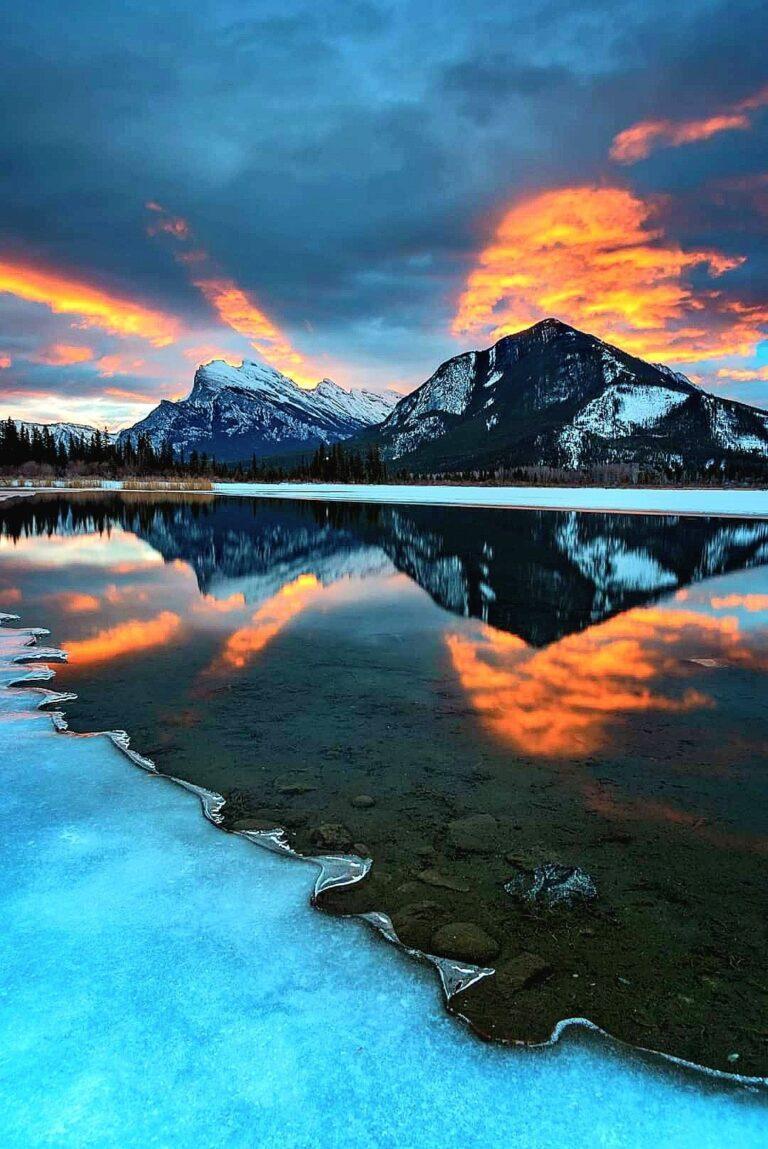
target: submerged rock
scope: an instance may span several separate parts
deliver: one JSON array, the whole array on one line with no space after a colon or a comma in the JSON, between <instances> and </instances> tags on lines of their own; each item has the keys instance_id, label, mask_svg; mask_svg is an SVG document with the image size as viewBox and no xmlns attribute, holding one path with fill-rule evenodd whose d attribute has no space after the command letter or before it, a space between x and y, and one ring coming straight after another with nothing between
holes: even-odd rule
<instances>
[{"instance_id":1,"label":"submerged rock","mask_svg":"<svg viewBox=\"0 0 768 1149\"><path fill-rule=\"evenodd\" d=\"M428 885L460 893L468 893L470 887L456 879L442 873L434 868L430 867L420 872L417 876L418 880Z\"/></svg>"},{"instance_id":2,"label":"submerged rock","mask_svg":"<svg viewBox=\"0 0 768 1149\"><path fill-rule=\"evenodd\" d=\"M400 941L406 946L424 951L429 951L437 925L444 923L448 914L445 908L435 902L426 900L407 904L398 910L392 917L392 923Z\"/></svg>"},{"instance_id":3,"label":"submerged rock","mask_svg":"<svg viewBox=\"0 0 768 1149\"><path fill-rule=\"evenodd\" d=\"M494 839L498 825L496 819L488 814L476 814L454 820L449 823L447 829L447 844L459 852L478 853L492 853L496 849Z\"/></svg>"},{"instance_id":4,"label":"submerged rock","mask_svg":"<svg viewBox=\"0 0 768 1149\"><path fill-rule=\"evenodd\" d=\"M376 803L374 798L371 795L364 794L353 796L350 800L350 804L357 809L368 809L374 807Z\"/></svg>"},{"instance_id":5,"label":"submerged rock","mask_svg":"<svg viewBox=\"0 0 768 1149\"><path fill-rule=\"evenodd\" d=\"M283 822L274 819L254 817L246 817L237 819L231 823L231 829L235 831L267 831L282 828Z\"/></svg>"},{"instance_id":6,"label":"submerged rock","mask_svg":"<svg viewBox=\"0 0 768 1149\"><path fill-rule=\"evenodd\" d=\"M310 834L312 844L322 850L334 852L341 852L350 850L353 845L353 837L349 829L341 824L333 823L323 823Z\"/></svg>"},{"instance_id":7,"label":"submerged rock","mask_svg":"<svg viewBox=\"0 0 768 1149\"><path fill-rule=\"evenodd\" d=\"M552 908L560 906L569 906L593 900L597 897L597 889L590 875L578 867L564 865L557 863L547 863L537 867L532 871L525 871L516 875L505 884L504 889L510 894L529 902Z\"/></svg>"},{"instance_id":8,"label":"submerged rock","mask_svg":"<svg viewBox=\"0 0 768 1149\"><path fill-rule=\"evenodd\" d=\"M514 993L530 988L539 983L551 974L552 968L550 964L539 955L528 952L522 952L496 969L496 979L500 989L506 993Z\"/></svg>"},{"instance_id":9,"label":"submerged rock","mask_svg":"<svg viewBox=\"0 0 768 1149\"><path fill-rule=\"evenodd\" d=\"M496 940L479 925L472 922L453 922L440 927L433 935L431 941L431 953L478 965L484 965L491 961L499 952L499 946Z\"/></svg>"},{"instance_id":10,"label":"submerged rock","mask_svg":"<svg viewBox=\"0 0 768 1149\"><path fill-rule=\"evenodd\" d=\"M276 788L278 793L284 796L300 796L318 789L313 785L299 781L288 781L278 784Z\"/></svg>"}]
</instances>

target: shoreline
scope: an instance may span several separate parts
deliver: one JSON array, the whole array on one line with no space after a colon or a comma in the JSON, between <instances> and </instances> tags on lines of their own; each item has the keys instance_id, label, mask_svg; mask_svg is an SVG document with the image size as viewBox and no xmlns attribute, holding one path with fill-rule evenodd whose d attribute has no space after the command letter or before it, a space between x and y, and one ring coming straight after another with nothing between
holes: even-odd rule
<instances>
[{"instance_id":1,"label":"shoreline","mask_svg":"<svg viewBox=\"0 0 768 1149\"><path fill-rule=\"evenodd\" d=\"M500 1049L526 1049L533 1052L555 1048L569 1031L594 1035L609 1048L647 1062L657 1072L665 1067L723 1087L757 1091L760 1096L768 1086L768 1077L719 1069L661 1049L645 1046L617 1036L585 1016L564 1016L554 1024L548 1037L541 1039L511 1039L490 1034L456 1006L456 1000L484 978L496 974L494 966L486 968L435 955L401 941L388 915L378 912L343 912L318 904L324 891L358 885L368 874L372 861L347 854L309 854L293 847L284 828L278 826L269 831L238 830L229 827L221 813L227 802L221 795L187 779L161 771L151 759L132 748L130 736L125 731L96 730L85 733L70 729L62 706L77 699L77 695L69 691L59 692L46 686L57 674L49 664L67 661L64 650L39 645L39 640L50 634L46 628L20 626L19 616L0 612L0 628L4 637L20 639L18 649L9 657L0 655L0 674L11 672L2 684L6 692L26 691L40 696L35 710L50 717L53 733L77 740L106 738L136 768L185 790L198 799L204 820L229 837L240 838L286 860L308 863L318 869L309 903L315 912L319 910L339 920L356 921L366 926L406 958L434 970L440 984L446 1014L465 1026L474 1039Z\"/></svg>"},{"instance_id":2,"label":"shoreline","mask_svg":"<svg viewBox=\"0 0 768 1149\"><path fill-rule=\"evenodd\" d=\"M210 489L157 482L125 487L122 480L106 480L94 486L70 486L64 482L38 486L8 485L4 489L8 497L52 491L67 493L126 490L135 493L221 496L292 500L358 502L409 505L569 511L661 515L705 516L735 518L768 518L768 489L716 488L675 488L537 487L504 487L447 485L299 483L212 483Z\"/></svg>"}]
</instances>

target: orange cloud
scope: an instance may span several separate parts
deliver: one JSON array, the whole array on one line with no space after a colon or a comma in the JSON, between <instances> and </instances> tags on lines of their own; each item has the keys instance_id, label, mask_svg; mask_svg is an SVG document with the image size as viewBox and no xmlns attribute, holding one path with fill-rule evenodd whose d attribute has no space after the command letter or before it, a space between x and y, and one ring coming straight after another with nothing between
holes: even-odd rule
<instances>
[{"instance_id":1,"label":"orange cloud","mask_svg":"<svg viewBox=\"0 0 768 1149\"><path fill-rule=\"evenodd\" d=\"M697 812L688 811L668 803L651 799L621 799L614 792L614 788L607 784L588 781L581 786L582 793L588 808L605 817L621 821L650 821L693 832L699 837L720 849L742 850L763 855L768 854L768 838L762 836L728 831L712 825Z\"/></svg>"},{"instance_id":2,"label":"orange cloud","mask_svg":"<svg viewBox=\"0 0 768 1149\"><path fill-rule=\"evenodd\" d=\"M104 387L104 394L113 397L134 402L139 402L146 403L150 401L150 397L145 393L133 390L117 387Z\"/></svg>"},{"instance_id":3,"label":"orange cloud","mask_svg":"<svg viewBox=\"0 0 768 1149\"><path fill-rule=\"evenodd\" d=\"M768 323L768 309L727 300L714 289L694 289L687 275L696 268L716 278L743 263L742 257L729 257L710 249L686 251L666 236L660 220L660 201L647 201L621 187L573 186L539 194L515 204L502 219L492 243L482 251L461 295L452 328L456 336L487 334L494 340L518 331L551 314L642 357L669 362L683 362L732 354L752 354Z\"/></svg>"},{"instance_id":4,"label":"orange cloud","mask_svg":"<svg viewBox=\"0 0 768 1149\"><path fill-rule=\"evenodd\" d=\"M147 233L152 236L162 233L168 234L177 239L186 240L190 238L191 234L188 222L181 217L169 215L159 203L150 200L145 206L150 211L156 214L156 218L147 226Z\"/></svg>"},{"instance_id":5,"label":"orange cloud","mask_svg":"<svg viewBox=\"0 0 768 1149\"><path fill-rule=\"evenodd\" d=\"M62 272L47 270L20 262L0 261L0 293L7 293L27 301L44 305L57 314L69 314L77 317L76 325L85 328L95 327L118 336L138 336L159 347L173 343L179 333L180 323L176 318L137 302L94 286Z\"/></svg>"},{"instance_id":6,"label":"orange cloud","mask_svg":"<svg viewBox=\"0 0 768 1149\"><path fill-rule=\"evenodd\" d=\"M709 600L713 609L743 609L749 612L757 612L768 611L768 595L764 594L751 593L742 595L734 594L723 596L714 596Z\"/></svg>"},{"instance_id":7,"label":"orange cloud","mask_svg":"<svg viewBox=\"0 0 768 1149\"><path fill-rule=\"evenodd\" d=\"M148 620L131 619L110 628L99 631L96 635L86 639L70 641L63 644L75 668L98 663L133 654L166 644L178 631L181 625L179 616L169 611L165 611Z\"/></svg>"},{"instance_id":8,"label":"orange cloud","mask_svg":"<svg viewBox=\"0 0 768 1149\"><path fill-rule=\"evenodd\" d=\"M187 269L192 283L202 294L223 323L240 335L246 338L266 362L288 375L301 386L313 387L322 372L314 371L288 338L253 299L232 279L218 273L207 251L198 247L190 247L175 253L175 260ZM183 242L192 242L194 237L186 220L171 215L157 201L150 201L146 206L153 214L154 218L149 230L151 234L166 233ZM223 357L214 352L213 358Z\"/></svg>"},{"instance_id":9,"label":"orange cloud","mask_svg":"<svg viewBox=\"0 0 768 1149\"><path fill-rule=\"evenodd\" d=\"M0 605L11 605L20 602L22 598L22 591L18 588L12 587L0 590Z\"/></svg>"},{"instance_id":10,"label":"orange cloud","mask_svg":"<svg viewBox=\"0 0 768 1149\"><path fill-rule=\"evenodd\" d=\"M117 354L103 355L98 362L99 375L108 379L116 374L134 373L145 366L145 359Z\"/></svg>"},{"instance_id":11,"label":"orange cloud","mask_svg":"<svg viewBox=\"0 0 768 1149\"><path fill-rule=\"evenodd\" d=\"M752 126L750 113L768 105L768 84L749 97L730 106L718 114L703 118L686 120L652 119L641 121L620 132L614 139L610 151L611 158L621 164L631 164L645 158L659 147L675 147L694 142L706 140L724 131L747 130Z\"/></svg>"},{"instance_id":12,"label":"orange cloud","mask_svg":"<svg viewBox=\"0 0 768 1149\"><path fill-rule=\"evenodd\" d=\"M12 360L10 356L6 355L0 355L0 369L5 369L9 368L12 364Z\"/></svg>"},{"instance_id":13,"label":"orange cloud","mask_svg":"<svg viewBox=\"0 0 768 1149\"><path fill-rule=\"evenodd\" d=\"M682 712L711 706L710 700L697 690L685 689L674 695L655 689L654 682L664 677L666 691L683 670L681 646L704 643L725 661L766 669L742 641L738 620L733 617L715 618L697 611L656 608L637 608L577 635L571 635L542 650L534 650L518 638L484 626L478 639L452 633L446 639L454 670L485 727L498 738L529 754L564 757L596 752L608 742L610 724L625 715L638 711Z\"/></svg>"},{"instance_id":14,"label":"orange cloud","mask_svg":"<svg viewBox=\"0 0 768 1149\"><path fill-rule=\"evenodd\" d=\"M305 359L292 345L290 341L241 288L231 279L221 278L193 277L192 282L201 292L222 321L233 330L244 336L268 363L287 374L301 386L313 386L317 380L309 369Z\"/></svg>"},{"instance_id":15,"label":"orange cloud","mask_svg":"<svg viewBox=\"0 0 768 1149\"><path fill-rule=\"evenodd\" d=\"M104 591L104 597L107 602L113 605L121 604L128 601L132 601L145 602L149 600L149 591L145 589L132 584L123 584L121 587L116 584L108 584Z\"/></svg>"},{"instance_id":16,"label":"orange cloud","mask_svg":"<svg viewBox=\"0 0 768 1149\"><path fill-rule=\"evenodd\" d=\"M768 367L764 367L759 369L750 369L722 368L717 371L717 378L728 379L737 382L768 382Z\"/></svg>"},{"instance_id":17,"label":"orange cloud","mask_svg":"<svg viewBox=\"0 0 768 1149\"><path fill-rule=\"evenodd\" d=\"M101 605L98 598L90 594L77 592L60 592L45 596L47 601L55 603L66 613L91 613L97 611Z\"/></svg>"},{"instance_id":18,"label":"orange cloud","mask_svg":"<svg viewBox=\"0 0 768 1149\"><path fill-rule=\"evenodd\" d=\"M286 585L255 612L249 625L234 631L226 640L220 655L205 673L217 674L231 670L241 670L279 634L291 620L309 605L323 589L317 577L305 573Z\"/></svg>"},{"instance_id":19,"label":"orange cloud","mask_svg":"<svg viewBox=\"0 0 768 1149\"><path fill-rule=\"evenodd\" d=\"M246 602L244 594L238 592L224 599L217 599L213 596L207 594L201 599L196 600L193 605L193 609L200 613L212 613L225 614L244 609Z\"/></svg>"},{"instance_id":20,"label":"orange cloud","mask_svg":"<svg viewBox=\"0 0 768 1149\"><path fill-rule=\"evenodd\" d=\"M57 343L45 348L34 357L36 362L54 366L66 366L91 361L96 355L91 347Z\"/></svg>"}]
</instances>

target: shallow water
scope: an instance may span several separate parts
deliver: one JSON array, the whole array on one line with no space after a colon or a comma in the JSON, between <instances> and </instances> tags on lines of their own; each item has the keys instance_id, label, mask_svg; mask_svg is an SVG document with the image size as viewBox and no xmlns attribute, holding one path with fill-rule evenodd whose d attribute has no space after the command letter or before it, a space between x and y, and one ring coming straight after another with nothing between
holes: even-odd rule
<instances>
[{"instance_id":1,"label":"shallow water","mask_svg":"<svg viewBox=\"0 0 768 1149\"><path fill-rule=\"evenodd\" d=\"M343 849L373 857L369 880L321 900L326 909L389 912L404 942L498 969L455 1002L481 1031L499 1037L543 1041L563 1016L587 1016L623 1038L729 1071L767 1073L765 928L768 615L768 523L538 512L386 507L91 495L79 497L42 496L0 509L0 605L48 627L71 656L56 685L79 694L66 713L76 730L124 728L161 769L225 793L228 824L285 825L299 850ZM595 881L595 901L554 910L523 904L504 888L548 863L579 867ZM481 928L474 937L446 941L442 927L454 921Z\"/></svg>"},{"instance_id":2,"label":"shallow water","mask_svg":"<svg viewBox=\"0 0 768 1149\"><path fill-rule=\"evenodd\" d=\"M275 1144L300 1149L372 1144L395 1147L591 1147L717 1149L726 1144L751 1149L764 1145L768 1119L763 1097L614 1052L604 1041L565 1038L557 1047L533 1053L480 1043L444 1014L434 979L360 925L314 914L307 904L308 867L269 854L204 822L194 796L133 766L107 739L57 735L32 693L1 689L25 671L8 667L8 658L20 652L18 637L0 631L0 770L4 818L0 950L0 1142L9 1149L37 1146L246 1146Z\"/></svg>"}]
</instances>

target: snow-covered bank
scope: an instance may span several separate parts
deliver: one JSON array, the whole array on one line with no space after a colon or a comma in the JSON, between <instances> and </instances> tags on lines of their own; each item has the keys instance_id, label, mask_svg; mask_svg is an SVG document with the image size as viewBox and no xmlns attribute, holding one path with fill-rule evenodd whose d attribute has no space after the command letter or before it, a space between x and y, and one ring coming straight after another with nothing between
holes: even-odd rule
<instances>
[{"instance_id":1,"label":"snow-covered bank","mask_svg":"<svg viewBox=\"0 0 768 1149\"><path fill-rule=\"evenodd\" d=\"M256 849L244 839L225 835L202 819L195 797L164 780L135 768L108 738L57 735L33 693L0 689L0 773L4 802L0 1022L0 1142L4 1146L247 1146L272 1144L323 1149L344 1145L471 1147L547 1146L706 1147L764 1145L768 1130L768 1109L760 1098L619 1053L597 1039L571 1040L545 1051L512 1051L480 1043L445 1014L434 978L358 923L320 916L307 905L312 869ZM28 635L0 630L0 687L27 672L10 664Z\"/></svg>"},{"instance_id":2,"label":"snow-covered bank","mask_svg":"<svg viewBox=\"0 0 768 1149\"><path fill-rule=\"evenodd\" d=\"M383 484L285 483L213 483L210 490L189 489L189 494L219 494L244 497L451 506L483 507L517 509L536 508L547 509L768 518L768 490L724 489L618 488L510 487L416 485ZM105 479L99 486L71 488L63 481L48 487L35 488L18 485L6 489L10 495L49 490L122 490L123 482ZM169 482L165 488L160 481L147 489L155 493L184 491L177 482Z\"/></svg>"},{"instance_id":3,"label":"snow-covered bank","mask_svg":"<svg viewBox=\"0 0 768 1149\"><path fill-rule=\"evenodd\" d=\"M413 504L423 504L509 508L536 508L657 513L719 515L733 517L768 517L768 490L702 489L647 489L508 487L331 484L280 483L276 484L226 484L213 484L216 491L223 494L270 498L285 498Z\"/></svg>"}]
</instances>

